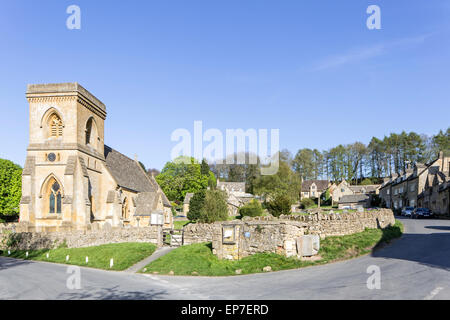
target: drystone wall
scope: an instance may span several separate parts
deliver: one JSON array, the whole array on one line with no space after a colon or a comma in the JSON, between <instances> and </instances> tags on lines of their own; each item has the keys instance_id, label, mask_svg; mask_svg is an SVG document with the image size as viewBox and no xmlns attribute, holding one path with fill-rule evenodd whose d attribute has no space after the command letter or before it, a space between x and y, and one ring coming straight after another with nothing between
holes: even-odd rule
<instances>
[{"instance_id":1,"label":"drystone wall","mask_svg":"<svg viewBox=\"0 0 450 320\"><path fill-rule=\"evenodd\" d=\"M385 228L395 224L395 219L391 209L382 209L363 212L333 213L320 212L310 215L288 215L277 218L265 216L225 222L218 222L211 224L189 224L183 228L183 245L204 242L212 242L213 251L220 259L237 259L260 252L271 252L289 256L303 257L301 246L303 235L316 235L323 239L328 236L339 236L361 232L368 228Z\"/></svg>"},{"instance_id":2,"label":"drystone wall","mask_svg":"<svg viewBox=\"0 0 450 320\"><path fill-rule=\"evenodd\" d=\"M109 228L97 230L76 231L64 232L53 232L49 233L41 232L19 232L21 228L14 224L8 224L4 225L0 225L0 249L5 250L6 248L14 250L54 249L60 246L66 246L70 248L86 247L112 243L135 242L143 242L152 243L160 247L163 243L163 234L161 226L118 228Z\"/></svg>"}]
</instances>

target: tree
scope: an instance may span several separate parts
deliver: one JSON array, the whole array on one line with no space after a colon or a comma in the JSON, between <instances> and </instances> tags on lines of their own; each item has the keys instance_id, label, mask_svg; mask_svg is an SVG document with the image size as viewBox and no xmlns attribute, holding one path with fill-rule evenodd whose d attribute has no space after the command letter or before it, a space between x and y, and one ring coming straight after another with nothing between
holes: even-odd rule
<instances>
[{"instance_id":1,"label":"tree","mask_svg":"<svg viewBox=\"0 0 450 320\"><path fill-rule=\"evenodd\" d=\"M200 219L204 205L205 202L206 192L205 190L200 190L191 197L189 204L189 211L187 215L187 218L192 221L197 221Z\"/></svg>"},{"instance_id":2,"label":"tree","mask_svg":"<svg viewBox=\"0 0 450 320\"><path fill-rule=\"evenodd\" d=\"M272 175L262 175L255 180L254 187L255 194L261 195L265 198L273 199L279 195L284 195L289 198L290 202L294 203L298 200L299 194L301 190L301 181L298 175L294 173L288 163L280 159L279 164L279 168L276 174Z\"/></svg>"},{"instance_id":3,"label":"tree","mask_svg":"<svg viewBox=\"0 0 450 320\"><path fill-rule=\"evenodd\" d=\"M432 138L432 145L434 156L437 157L440 151L443 151L445 155L450 155L450 127L446 130L445 134L441 129L439 133Z\"/></svg>"},{"instance_id":4,"label":"tree","mask_svg":"<svg viewBox=\"0 0 450 320\"><path fill-rule=\"evenodd\" d=\"M228 211L227 198L225 192L220 190L206 190L205 195L204 203L198 221L205 223L212 223L218 221L226 221L228 218Z\"/></svg>"},{"instance_id":5,"label":"tree","mask_svg":"<svg viewBox=\"0 0 450 320\"><path fill-rule=\"evenodd\" d=\"M155 177L159 175L160 173L160 171L158 169L154 168L150 169L148 169L147 172L150 176L154 176Z\"/></svg>"},{"instance_id":6,"label":"tree","mask_svg":"<svg viewBox=\"0 0 450 320\"><path fill-rule=\"evenodd\" d=\"M208 164L205 159L203 159L201 165L201 174L204 175L208 175L210 171L209 165Z\"/></svg>"},{"instance_id":7,"label":"tree","mask_svg":"<svg viewBox=\"0 0 450 320\"><path fill-rule=\"evenodd\" d=\"M10 216L15 215L19 213L19 204L21 196L21 180L22 168L19 166L8 160L0 159L0 215Z\"/></svg>"},{"instance_id":8,"label":"tree","mask_svg":"<svg viewBox=\"0 0 450 320\"><path fill-rule=\"evenodd\" d=\"M208 187L208 182L212 176L208 175L201 175L201 165L193 158L180 157L171 162L167 162L160 174L156 178L158 183L170 201L183 201L185 197L186 193L195 193Z\"/></svg>"}]
</instances>

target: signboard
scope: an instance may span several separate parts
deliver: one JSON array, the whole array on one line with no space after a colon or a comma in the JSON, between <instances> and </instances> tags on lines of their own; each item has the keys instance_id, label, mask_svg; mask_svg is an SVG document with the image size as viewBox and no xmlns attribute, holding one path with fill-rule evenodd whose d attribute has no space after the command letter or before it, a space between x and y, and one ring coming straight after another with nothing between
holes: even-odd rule
<instances>
[{"instance_id":1,"label":"signboard","mask_svg":"<svg viewBox=\"0 0 450 320\"><path fill-rule=\"evenodd\" d=\"M162 214L156 213L152 213L151 216L151 225L163 225L164 223L164 218Z\"/></svg>"},{"instance_id":2,"label":"signboard","mask_svg":"<svg viewBox=\"0 0 450 320\"><path fill-rule=\"evenodd\" d=\"M226 244L235 244L236 239L235 236L235 227L234 225L230 225L228 226L223 226L223 243Z\"/></svg>"}]
</instances>

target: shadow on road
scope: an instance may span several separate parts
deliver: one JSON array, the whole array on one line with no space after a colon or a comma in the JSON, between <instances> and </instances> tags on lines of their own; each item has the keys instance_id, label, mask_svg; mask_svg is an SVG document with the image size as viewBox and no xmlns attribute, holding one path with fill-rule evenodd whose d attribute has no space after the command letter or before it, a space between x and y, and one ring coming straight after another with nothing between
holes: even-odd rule
<instances>
[{"instance_id":1,"label":"shadow on road","mask_svg":"<svg viewBox=\"0 0 450 320\"><path fill-rule=\"evenodd\" d=\"M2 257L0 257L0 271L4 269L12 268L20 266L25 265L32 263L32 261L22 260L10 258Z\"/></svg>"},{"instance_id":2,"label":"shadow on road","mask_svg":"<svg viewBox=\"0 0 450 320\"><path fill-rule=\"evenodd\" d=\"M84 288L76 292L72 293L64 293L59 295L56 299L67 300L145 300L164 299L167 294L166 291L162 290L158 291L151 289L145 291L132 291L120 290L118 285L112 287L99 289L97 288Z\"/></svg>"},{"instance_id":3,"label":"shadow on road","mask_svg":"<svg viewBox=\"0 0 450 320\"><path fill-rule=\"evenodd\" d=\"M371 255L375 257L413 261L425 265L446 270L450 270L450 233L445 233L417 234L406 233L391 246L384 247L378 250L374 250ZM428 226L424 228L439 230L450 230L450 227L446 226Z\"/></svg>"},{"instance_id":4,"label":"shadow on road","mask_svg":"<svg viewBox=\"0 0 450 320\"><path fill-rule=\"evenodd\" d=\"M424 227L428 229L441 230L446 230L450 231L450 226L426 226ZM449 235L450 237L450 234Z\"/></svg>"}]
</instances>

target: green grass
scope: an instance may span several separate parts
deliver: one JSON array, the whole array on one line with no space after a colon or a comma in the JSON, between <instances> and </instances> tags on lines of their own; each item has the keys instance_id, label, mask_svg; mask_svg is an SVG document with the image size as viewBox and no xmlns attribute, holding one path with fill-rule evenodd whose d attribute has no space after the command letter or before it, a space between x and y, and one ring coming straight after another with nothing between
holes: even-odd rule
<instances>
[{"instance_id":1,"label":"green grass","mask_svg":"<svg viewBox=\"0 0 450 320\"><path fill-rule=\"evenodd\" d=\"M241 274L246 274L263 272L263 268L270 265L273 271L292 269L321 264L352 258L366 254L370 252L375 248L384 244L388 243L392 240L401 236L403 229L403 225L397 220L395 225L384 230L376 229L367 229L360 233L350 235L329 237L321 241L321 247L319 253L321 259L314 261L301 260L294 258L289 258L273 253L260 253L242 259L238 261L220 260L212 253L211 243L207 243L195 244L181 247L174 250L145 267L145 273L150 273L169 274L172 270L175 275L191 275L195 273L202 276L222 276L235 275L238 269L242 270Z\"/></svg>"},{"instance_id":2,"label":"green grass","mask_svg":"<svg viewBox=\"0 0 450 320\"><path fill-rule=\"evenodd\" d=\"M155 244L143 243L116 243L90 247L80 248L60 248L52 250L45 249L39 250L29 251L28 259L26 256L26 251L21 250L11 252L10 257L29 260L44 261L74 265L85 266L101 269L112 270L124 270L128 268L152 254L156 249ZM8 251L0 252L2 256L8 256ZM110 269L110 261L111 257L114 261L114 265ZM69 255L69 262L66 261L66 255ZM88 255L88 264L84 261ZM49 258L46 257L48 252Z\"/></svg>"},{"instance_id":3,"label":"green grass","mask_svg":"<svg viewBox=\"0 0 450 320\"><path fill-rule=\"evenodd\" d=\"M192 222L188 220L182 220L180 221L174 221L174 229L181 229L186 225Z\"/></svg>"}]
</instances>

